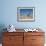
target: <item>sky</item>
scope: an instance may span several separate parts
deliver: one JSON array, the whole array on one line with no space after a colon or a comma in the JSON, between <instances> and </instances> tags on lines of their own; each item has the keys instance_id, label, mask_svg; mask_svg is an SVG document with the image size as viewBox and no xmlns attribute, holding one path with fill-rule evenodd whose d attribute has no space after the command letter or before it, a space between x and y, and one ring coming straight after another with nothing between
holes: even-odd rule
<instances>
[{"instance_id":1,"label":"sky","mask_svg":"<svg viewBox=\"0 0 46 46\"><path fill-rule=\"evenodd\" d=\"M25 15L24 16L29 14L32 15L33 13L33 9L20 9L20 11L21 15Z\"/></svg>"}]
</instances>

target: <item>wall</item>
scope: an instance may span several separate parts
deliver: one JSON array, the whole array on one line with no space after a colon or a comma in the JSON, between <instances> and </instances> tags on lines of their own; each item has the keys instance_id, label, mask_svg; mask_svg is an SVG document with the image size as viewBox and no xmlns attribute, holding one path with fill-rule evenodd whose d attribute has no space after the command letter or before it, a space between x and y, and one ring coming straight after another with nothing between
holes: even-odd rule
<instances>
[{"instance_id":1,"label":"wall","mask_svg":"<svg viewBox=\"0 0 46 46\"><path fill-rule=\"evenodd\" d=\"M41 27L43 30L44 28L45 33L46 31L46 7L45 3L46 5L46 0L0 0L0 32L2 28L3 26L3 28L9 26L7 25L12 24L17 28L30 28L28 27L32 28ZM17 22L17 7L24 7L22 6L26 7L25 6L29 7L33 7L31 6L35 7L35 22Z\"/></svg>"},{"instance_id":2,"label":"wall","mask_svg":"<svg viewBox=\"0 0 46 46\"><path fill-rule=\"evenodd\" d=\"M17 28L28 28L31 27L29 28L34 27L40 27L38 26L46 28L46 7L45 3L46 5L46 0L41 1L43 0L2 0L0 1L1 3L1 9L0 22L0 26L2 24L6 26L10 24L12 24ZM33 7L31 6L35 7L35 22L17 22L17 7L24 7L22 6L26 7L25 6L29 7Z\"/></svg>"}]
</instances>

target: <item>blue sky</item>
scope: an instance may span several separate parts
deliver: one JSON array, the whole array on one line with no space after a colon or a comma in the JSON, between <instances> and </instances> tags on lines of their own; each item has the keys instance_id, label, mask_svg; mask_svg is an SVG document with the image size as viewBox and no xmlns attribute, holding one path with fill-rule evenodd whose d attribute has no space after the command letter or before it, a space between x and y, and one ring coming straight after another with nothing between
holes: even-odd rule
<instances>
[{"instance_id":1,"label":"blue sky","mask_svg":"<svg viewBox=\"0 0 46 46\"><path fill-rule=\"evenodd\" d=\"M33 9L20 9L20 14L23 15L28 15L28 14L32 15L33 13Z\"/></svg>"}]
</instances>

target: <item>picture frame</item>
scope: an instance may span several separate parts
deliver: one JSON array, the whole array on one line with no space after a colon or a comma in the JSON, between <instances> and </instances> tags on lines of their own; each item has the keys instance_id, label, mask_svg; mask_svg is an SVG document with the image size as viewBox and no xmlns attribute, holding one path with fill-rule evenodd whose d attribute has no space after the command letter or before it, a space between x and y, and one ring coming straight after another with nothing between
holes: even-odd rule
<instances>
[{"instance_id":1,"label":"picture frame","mask_svg":"<svg viewBox=\"0 0 46 46\"><path fill-rule=\"evenodd\" d=\"M18 7L17 10L17 21L20 22L30 22L35 21L35 7Z\"/></svg>"}]
</instances>

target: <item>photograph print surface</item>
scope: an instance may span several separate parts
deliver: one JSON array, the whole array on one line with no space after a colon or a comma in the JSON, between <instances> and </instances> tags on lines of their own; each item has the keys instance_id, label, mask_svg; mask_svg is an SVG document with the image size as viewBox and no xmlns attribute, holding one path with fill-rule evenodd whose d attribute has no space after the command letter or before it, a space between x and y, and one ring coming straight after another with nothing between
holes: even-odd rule
<instances>
[{"instance_id":1,"label":"photograph print surface","mask_svg":"<svg viewBox=\"0 0 46 46\"><path fill-rule=\"evenodd\" d=\"M31 21L35 20L34 19L34 8L29 8L25 7L27 8L20 8L22 7L18 8L18 21L28 21L26 22Z\"/></svg>"}]
</instances>

